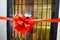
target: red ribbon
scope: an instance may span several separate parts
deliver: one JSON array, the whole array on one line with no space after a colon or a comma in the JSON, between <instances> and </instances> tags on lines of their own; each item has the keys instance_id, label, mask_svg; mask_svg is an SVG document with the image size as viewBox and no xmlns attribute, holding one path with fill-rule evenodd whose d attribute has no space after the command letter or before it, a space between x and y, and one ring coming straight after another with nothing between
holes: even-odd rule
<instances>
[{"instance_id":1,"label":"red ribbon","mask_svg":"<svg viewBox=\"0 0 60 40\"><path fill-rule=\"evenodd\" d=\"M60 22L60 18L55 18L51 19L44 19L46 20L42 19L38 19L26 20L27 21L39 22Z\"/></svg>"},{"instance_id":2,"label":"red ribbon","mask_svg":"<svg viewBox=\"0 0 60 40\"><path fill-rule=\"evenodd\" d=\"M0 16L0 19L3 20L12 20L12 26L14 30L21 33L22 34L26 33L24 32L29 32L34 26L34 22L60 22L60 18L56 18L44 20L37 19L33 19L33 17L32 16L28 18L27 18L22 14L18 14L12 18L4 17Z\"/></svg>"},{"instance_id":3,"label":"red ribbon","mask_svg":"<svg viewBox=\"0 0 60 40\"><path fill-rule=\"evenodd\" d=\"M33 19L33 17L27 18L23 15L22 16L18 15L17 14L14 18L13 16L14 22L13 20L12 25L15 31L20 32L22 34L26 33L24 32L29 32L33 27L34 26L34 22L32 21L28 21L28 22L24 20L28 20Z\"/></svg>"}]
</instances>

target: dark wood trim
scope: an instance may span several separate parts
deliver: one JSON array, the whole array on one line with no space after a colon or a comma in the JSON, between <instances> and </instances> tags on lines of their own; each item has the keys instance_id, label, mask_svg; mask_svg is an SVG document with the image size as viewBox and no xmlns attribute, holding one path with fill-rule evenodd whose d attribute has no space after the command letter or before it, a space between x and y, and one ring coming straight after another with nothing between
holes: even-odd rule
<instances>
[{"instance_id":1,"label":"dark wood trim","mask_svg":"<svg viewBox=\"0 0 60 40\"><path fill-rule=\"evenodd\" d=\"M7 0L7 17L12 17L12 0ZM11 40L11 32L12 34L11 27L11 21L9 19L7 22L7 40Z\"/></svg>"},{"instance_id":2,"label":"dark wood trim","mask_svg":"<svg viewBox=\"0 0 60 40\"><path fill-rule=\"evenodd\" d=\"M59 0L52 0L52 18L58 18L59 6ZM58 24L57 22L55 23L52 22L51 25L50 36L50 40L56 40L57 36L57 32Z\"/></svg>"}]
</instances>

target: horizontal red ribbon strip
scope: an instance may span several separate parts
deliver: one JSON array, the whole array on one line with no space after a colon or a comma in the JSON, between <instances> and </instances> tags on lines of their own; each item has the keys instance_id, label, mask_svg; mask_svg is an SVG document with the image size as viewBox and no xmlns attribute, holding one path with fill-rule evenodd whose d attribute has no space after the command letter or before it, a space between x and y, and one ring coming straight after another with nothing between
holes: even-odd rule
<instances>
[{"instance_id":1,"label":"horizontal red ribbon strip","mask_svg":"<svg viewBox=\"0 0 60 40\"><path fill-rule=\"evenodd\" d=\"M25 21L29 21L40 22L60 22L60 18L54 18L52 19L44 19L46 20L42 19L35 19L27 20ZM13 18L6 17L0 16L0 20L13 20Z\"/></svg>"},{"instance_id":2,"label":"horizontal red ribbon strip","mask_svg":"<svg viewBox=\"0 0 60 40\"><path fill-rule=\"evenodd\" d=\"M12 18L0 16L0 20L14 20Z\"/></svg>"},{"instance_id":3,"label":"horizontal red ribbon strip","mask_svg":"<svg viewBox=\"0 0 60 40\"><path fill-rule=\"evenodd\" d=\"M60 18L54 18L52 19L44 19L46 20L42 19L35 19L27 20L25 21L29 21L40 22L60 22Z\"/></svg>"},{"instance_id":4,"label":"horizontal red ribbon strip","mask_svg":"<svg viewBox=\"0 0 60 40\"><path fill-rule=\"evenodd\" d=\"M34 22L60 22L60 18L47 19L43 20L45 19L33 19L33 17L26 18L24 15L18 15L20 14L17 15L12 18L0 16L0 20L12 20L12 26L14 30L21 33L22 34L26 33L24 32L29 32L34 26Z\"/></svg>"}]
</instances>

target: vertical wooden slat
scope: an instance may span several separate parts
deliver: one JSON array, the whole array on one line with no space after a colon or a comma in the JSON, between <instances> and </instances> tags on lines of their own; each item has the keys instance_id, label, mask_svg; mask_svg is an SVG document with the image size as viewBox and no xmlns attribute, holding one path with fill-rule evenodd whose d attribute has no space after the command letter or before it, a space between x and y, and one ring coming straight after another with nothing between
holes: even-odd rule
<instances>
[{"instance_id":1,"label":"vertical wooden slat","mask_svg":"<svg viewBox=\"0 0 60 40\"><path fill-rule=\"evenodd\" d=\"M29 13L30 11L32 16L33 15L33 11L34 5L34 0L26 0L25 3L26 1L25 5L26 3L25 7L25 11ZM25 34L27 35L26 39L27 37L27 40L32 40L32 36L33 28L29 33Z\"/></svg>"}]
</instances>

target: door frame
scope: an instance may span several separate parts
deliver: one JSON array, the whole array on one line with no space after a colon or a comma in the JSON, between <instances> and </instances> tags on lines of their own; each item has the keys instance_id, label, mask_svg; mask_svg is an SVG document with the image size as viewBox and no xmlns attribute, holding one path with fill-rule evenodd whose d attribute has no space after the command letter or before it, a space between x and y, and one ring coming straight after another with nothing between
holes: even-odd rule
<instances>
[{"instance_id":1,"label":"door frame","mask_svg":"<svg viewBox=\"0 0 60 40\"><path fill-rule=\"evenodd\" d=\"M59 6L59 0L52 0L52 18L58 18ZM51 25L50 36L50 40L56 40L57 36L57 32L58 24L57 22L55 23L52 22ZM7 0L7 17L11 17L13 16L9 16L12 15L12 0ZM11 40L11 32L12 34L11 27L11 23L10 22L12 21L7 21L7 40Z\"/></svg>"},{"instance_id":2,"label":"door frame","mask_svg":"<svg viewBox=\"0 0 60 40\"><path fill-rule=\"evenodd\" d=\"M52 0L52 18L58 18L59 10L59 0ZM56 40L57 38L57 34L58 22L54 23L52 21L51 26L50 30L51 28L50 33L50 40Z\"/></svg>"}]
</instances>

